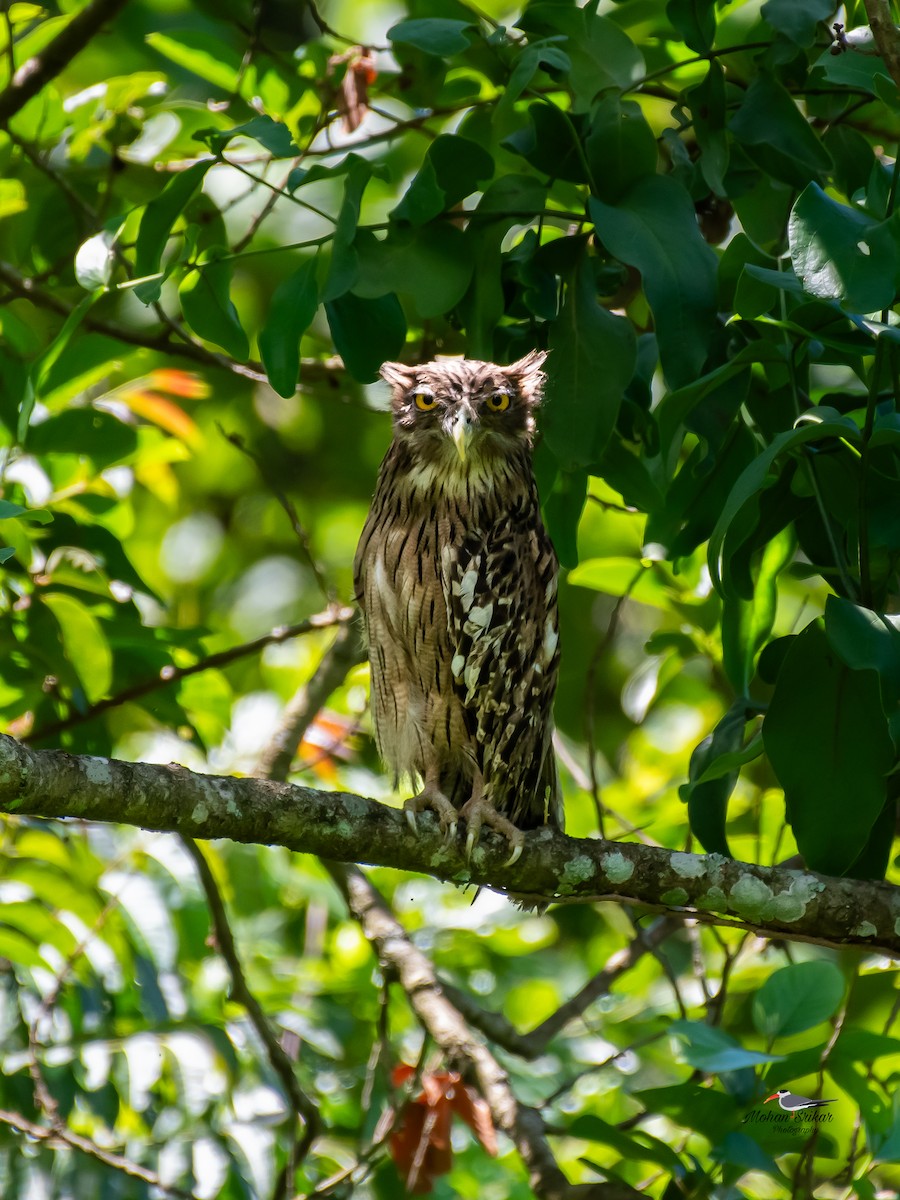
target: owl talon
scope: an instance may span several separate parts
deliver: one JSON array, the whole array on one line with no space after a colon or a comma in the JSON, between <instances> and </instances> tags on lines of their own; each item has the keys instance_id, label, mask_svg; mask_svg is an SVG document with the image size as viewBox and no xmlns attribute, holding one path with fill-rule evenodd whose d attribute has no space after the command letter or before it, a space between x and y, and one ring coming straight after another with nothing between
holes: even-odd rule
<instances>
[{"instance_id":1,"label":"owl talon","mask_svg":"<svg viewBox=\"0 0 900 1200\"><path fill-rule=\"evenodd\" d=\"M416 819L416 813L429 810L436 814L444 839L449 843L455 840L457 824L457 812L451 802L436 786L427 784L421 792L405 801L404 810L408 822L413 832L418 834Z\"/></svg>"},{"instance_id":2,"label":"owl talon","mask_svg":"<svg viewBox=\"0 0 900 1200\"><path fill-rule=\"evenodd\" d=\"M459 814L467 822L467 833L465 851L466 862L470 862L475 845L480 836L482 827L486 824L508 840L511 850L509 858L505 861L504 866L512 866L520 857L524 848L524 834L509 819L497 812L490 801L483 794L477 793L464 805Z\"/></svg>"},{"instance_id":3,"label":"owl talon","mask_svg":"<svg viewBox=\"0 0 900 1200\"><path fill-rule=\"evenodd\" d=\"M516 841L513 845L512 852L507 860L503 864L504 867L510 867L516 863L521 856L525 844L521 841Z\"/></svg>"}]
</instances>

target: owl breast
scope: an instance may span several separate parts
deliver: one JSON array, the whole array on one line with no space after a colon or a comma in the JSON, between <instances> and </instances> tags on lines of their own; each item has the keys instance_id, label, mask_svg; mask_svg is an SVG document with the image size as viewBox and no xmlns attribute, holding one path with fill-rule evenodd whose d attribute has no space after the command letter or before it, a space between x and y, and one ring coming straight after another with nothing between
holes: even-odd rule
<instances>
[{"instance_id":1,"label":"owl breast","mask_svg":"<svg viewBox=\"0 0 900 1200\"><path fill-rule=\"evenodd\" d=\"M475 758L465 712L451 674L454 654L450 636L448 604L441 569L441 553L465 532L463 522L451 503L424 506L397 502L389 482L380 487L356 558L357 591L364 608L372 672L371 697L375 737L381 757L394 775L424 776L430 761L437 760L449 796L472 778Z\"/></svg>"}]
</instances>

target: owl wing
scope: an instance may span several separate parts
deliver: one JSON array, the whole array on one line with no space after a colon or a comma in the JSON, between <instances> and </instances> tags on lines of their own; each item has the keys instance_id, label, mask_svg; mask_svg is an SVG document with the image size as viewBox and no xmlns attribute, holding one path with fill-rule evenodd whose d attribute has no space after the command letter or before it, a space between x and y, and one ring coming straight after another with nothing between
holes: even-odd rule
<instances>
[{"instance_id":1,"label":"owl wing","mask_svg":"<svg viewBox=\"0 0 900 1200\"><path fill-rule=\"evenodd\" d=\"M535 503L503 513L489 530L474 530L458 544L445 547L442 557L442 579L447 605L452 658L451 671L486 786L496 808L522 827L559 822L556 774L552 751L552 704L558 670L557 560Z\"/></svg>"}]
</instances>

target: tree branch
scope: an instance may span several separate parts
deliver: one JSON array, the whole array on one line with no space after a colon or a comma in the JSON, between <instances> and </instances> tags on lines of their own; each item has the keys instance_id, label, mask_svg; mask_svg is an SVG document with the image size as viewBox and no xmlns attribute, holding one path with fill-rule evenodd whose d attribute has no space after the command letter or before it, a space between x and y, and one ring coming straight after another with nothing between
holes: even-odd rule
<instances>
[{"instance_id":1,"label":"tree branch","mask_svg":"<svg viewBox=\"0 0 900 1200\"><path fill-rule=\"evenodd\" d=\"M29 59L19 67L9 84L0 95L0 126L3 126L54 78L59 75L73 58L87 45L103 24L124 7L126 0L91 0L39 54Z\"/></svg>"},{"instance_id":2,"label":"tree branch","mask_svg":"<svg viewBox=\"0 0 900 1200\"><path fill-rule=\"evenodd\" d=\"M853 947L900 957L900 888L886 883L820 876L811 872L746 864L718 855L697 855L630 843L568 837L547 827L526 834L524 855L512 866L504 865L509 845L494 834L484 835L467 865L459 844L447 846L429 813L422 816L417 834L410 830L401 811L360 796L257 780L195 774L183 768L34 750L0 734L0 810L14 814L126 823L201 838L227 837L240 842L273 844L343 862L359 862L424 873L449 882L487 886L530 904L603 900L690 915L710 923L736 925L766 936Z\"/></svg>"},{"instance_id":3,"label":"tree branch","mask_svg":"<svg viewBox=\"0 0 900 1200\"><path fill-rule=\"evenodd\" d=\"M865 6L868 19L878 53L884 62L895 84L900 88L900 36L893 20L889 0L865 0Z\"/></svg>"},{"instance_id":4,"label":"tree branch","mask_svg":"<svg viewBox=\"0 0 900 1200\"><path fill-rule=\"evenodd\" d=\"M81 711L76 711L57 721L34 729L21 739L26 743L42 740L94 719L104 712L140 698L161 688L207 670L225 666L244 657L255 654L269 645L280 643L316 630L351 622L357 610L346 606L334 606L291 626L280 626L254 640L210 654L197 662L184 667L164 666L157 675L130 685L121 691L101 700Z\"/></svg>"}]
</instances>

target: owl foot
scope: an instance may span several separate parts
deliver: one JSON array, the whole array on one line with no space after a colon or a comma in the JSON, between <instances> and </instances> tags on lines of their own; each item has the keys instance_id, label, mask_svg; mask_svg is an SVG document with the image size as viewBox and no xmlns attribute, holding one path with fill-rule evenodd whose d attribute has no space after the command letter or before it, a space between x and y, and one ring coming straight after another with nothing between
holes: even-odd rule
<instances>
[{"instance_id":1,"label":"owl foot","mask_svg":"<svg viewBox=\"0 0 900 1200\"><path fill-rule=\"evenodd\" d=\"M470 861L476 843L480 835L483 825L488 825L507 839L511 848L511 854L503 865L512 866L521 855L524 848L524 835L510 820L498 812L484 795L477 793L460 809L459 816L467 822L467 832L465 852L466 861Z\"/></svg>"},{"instance_id":2,"label":"owl foot","mask_svg":"<svg viewBox=\"0 0 900 1200\"><path fill-rule=\"evenodd\" d=\"M438 787L426 783L421 792L405 801L403 808L408 823L413 833L418 833L415 814L430 809L437 815L443 835L448 844L452 844L456 838L458 813L454 806Z\"/></svg>"}]
</instances>

